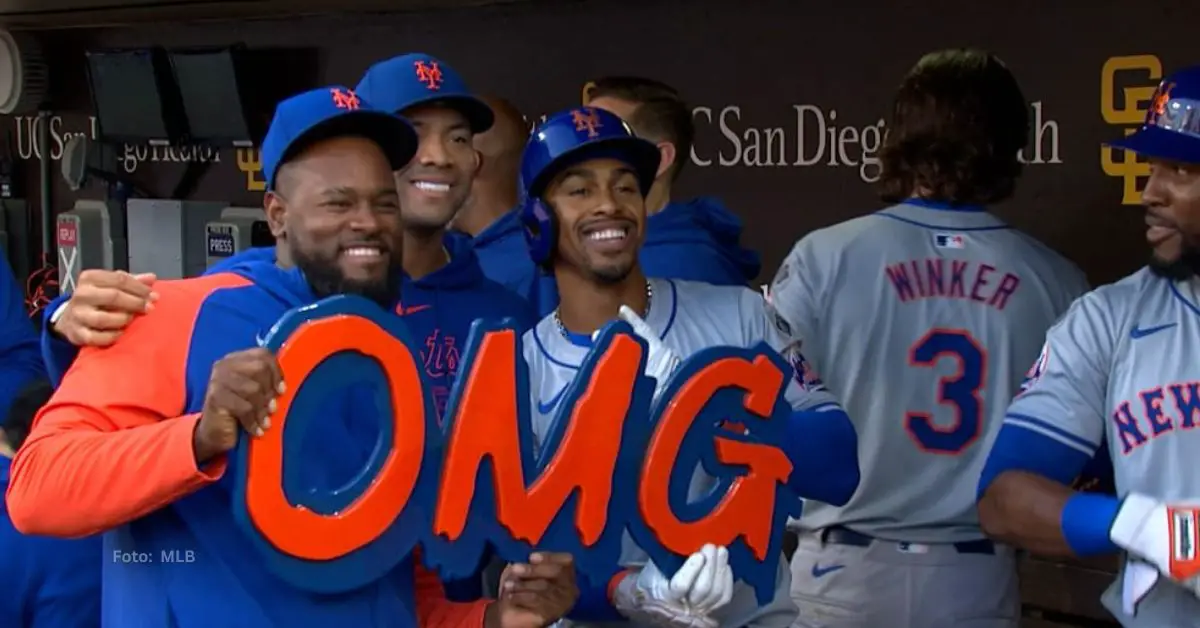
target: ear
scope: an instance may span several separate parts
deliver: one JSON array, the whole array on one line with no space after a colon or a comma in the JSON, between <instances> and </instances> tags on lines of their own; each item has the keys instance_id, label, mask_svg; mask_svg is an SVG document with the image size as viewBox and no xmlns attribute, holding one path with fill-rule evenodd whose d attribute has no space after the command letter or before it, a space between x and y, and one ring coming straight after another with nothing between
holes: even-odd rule
<instances>
[{"instance_id":1,"label":"ear","mask_svg":"<svg viewBox=\"0 0 1200 628\"><path fill-rule=\"evenodd\" d=\"M478 176L482 170L485 158L481 151L474 149L473 151L475 162L472 176Z\"/></svg>"},{"instance_id":2,"label":"ear","mask_svg":"<svg viewBox=\"0 0 1200 628\"><path fill-rule=\"evenodd\" d=\"M594 81L589 81L582 86L581 105L587 106L591 99L591 93L595 88L596 86Z\"/></svg>"},{"instance_id":3,"label":"ear","mask_svg":"<svg viewBox=\"0 0 1200 628\"><path fill-rule=\"evenodd\" d=\"M267 222L272 235L277 239L284 235L285 231L284 223L287 211L286 202L283 198L273 191L268 191L264 196L263 204Z\"/></svg>"},{"instance_id":4,"label":"ear","mask_svg":"<svg viewBox=\"0 0 1200 628\"><path fill-rule=\"evenodd\" d=\"M656 175L656 179L661 177L672 168L676 162L677 156L677 151L675 145L669 142L660 142L657 144L660 154L660 163Z\"/></svg>"}]
</instances>

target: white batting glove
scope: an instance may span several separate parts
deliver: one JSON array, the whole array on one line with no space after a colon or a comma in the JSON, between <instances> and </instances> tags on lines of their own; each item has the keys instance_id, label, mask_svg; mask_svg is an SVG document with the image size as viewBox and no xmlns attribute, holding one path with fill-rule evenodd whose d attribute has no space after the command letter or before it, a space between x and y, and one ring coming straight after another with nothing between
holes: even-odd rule
<instances>
[{"instance_id":1,"label":"white batting glove","mask_svg":"<svg viewBox=\"0 0 1200 628\"><path fill-rule=\"evenodd\" d=\"M728 548L709 544L690 556L669 581L652 562L645 565L636 575L631 574L618 583L613 602L616 609L635 623L657 626L664 628L717 628L718 622L711 614L729 603L733 595L734 580L728 561Z\"/></svg>"},{"instance_id":2,"label":"white batting glove","mask_svg":"<svg viewBox=\"0 0 1200 628\"><path fill-rule=\"evenodd\" d=\"M1130 614L1138 603L1149 591L1162 574L1200 598L1200 533L1200 505L1166 504L1142 494L1133 493L1124 498L1110 531L1110 538L1114 543L1128 552L1130 559L1126 565L1124 580L1124 605Z\"/></svg>"},{"instance_id":3,"label":"white batting glove","mask_svg":"<svg viewBox=\"0 0 1200 628\"><path fill-rule=\"evenodd\" d=\"M657 380L654 398L656 401L665 386L669 378L679 366L681 362L680 356L662 342L658 334L639 316L630 307L622 305L619 310L618 316L630 325L635 333L647 342L647 360L645 374Z\"/></svg>"}]
</instances>

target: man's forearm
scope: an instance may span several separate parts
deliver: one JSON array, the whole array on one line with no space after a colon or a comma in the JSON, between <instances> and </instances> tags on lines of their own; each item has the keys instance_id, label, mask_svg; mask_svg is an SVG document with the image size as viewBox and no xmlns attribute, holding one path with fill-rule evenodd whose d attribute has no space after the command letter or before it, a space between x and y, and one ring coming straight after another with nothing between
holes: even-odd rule
<instances>
[{"instance_id":1,"label":"man's forearm","mask_svg":"<svg viewBox=\"0 0 1200 628\"><path fill-rule=\"evenodd\" d=\"M204 470L195 468L192 450L192 431L198 416L180 417L113 431L103 431L89 423L90 409L66 406L45 413L13 461L6 502L14 526L23 533L73 538L86 536L118 526L145 515L219 479L225 468L224 457Z\"/></svg>"},{"instance_id":2,"label":"man's forearm","mask_svg":"<svg viewBox=\"0 0 1200 628\"><path fill-rule=\"evenodd\" d=\"M1035 553L1047 556L1072 557L1103 554L1118 551L1108 538L1108 532L1119 504L1114 498L1099 495L1081 494L1058 482L1024 471L1007 471L999 476L987 489L979 504L979 514L985 532L993 538Z\"/></svg>"}]
</instances>

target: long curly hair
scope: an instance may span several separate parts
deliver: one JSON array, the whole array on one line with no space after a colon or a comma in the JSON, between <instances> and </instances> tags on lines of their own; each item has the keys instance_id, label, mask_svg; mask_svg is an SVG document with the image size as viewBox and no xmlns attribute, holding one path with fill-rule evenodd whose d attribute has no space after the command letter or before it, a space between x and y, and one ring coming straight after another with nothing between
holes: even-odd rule
<instances>
[{"instance_id":1,"label":"long curly hair","mask_svg":"<svg viewBox=\"0 0 1200 628\"><path fill-rule=\"evenodd\" d=\"M1012 196L1023 167L1017 155L1029 142L1029 107L1014 76L1000 59L985 51L974 49L951 49L926 54L907 75L895 95L881 155L882 174L879 183L881 199L894 203L915 196L956 205L984 205L1002 201Z\"/></svg>"}]
</instances>

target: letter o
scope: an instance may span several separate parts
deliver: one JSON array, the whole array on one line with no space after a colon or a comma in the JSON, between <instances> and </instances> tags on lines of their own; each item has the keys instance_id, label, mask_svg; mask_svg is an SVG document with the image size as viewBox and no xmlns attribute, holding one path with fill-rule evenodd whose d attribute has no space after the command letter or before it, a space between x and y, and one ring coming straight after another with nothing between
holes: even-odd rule
<instances>
[{"instance_id":1,"label":"letter o","mask_svg":"<svg viewBox=\"0 0 1200 628\"><path fill-rule=\"evenodd\" d=\"M277 410L272 417L272 428L247 447L245 505L251 522L277 550L296 558L320 561L343 557L380 537L397 518L413 494L421 470L426 432L420 373L414 357L401 342L366 317L342 314L302 323L278 350L277 358L288 388L277 400ZM290 503L283 490L284 430L289 410L306 378L327 358L345 351L357 351L377 361L388 382L394 426L390 450L374 481L346 509L328 516Z\"/></svg>"}]
</instances>

